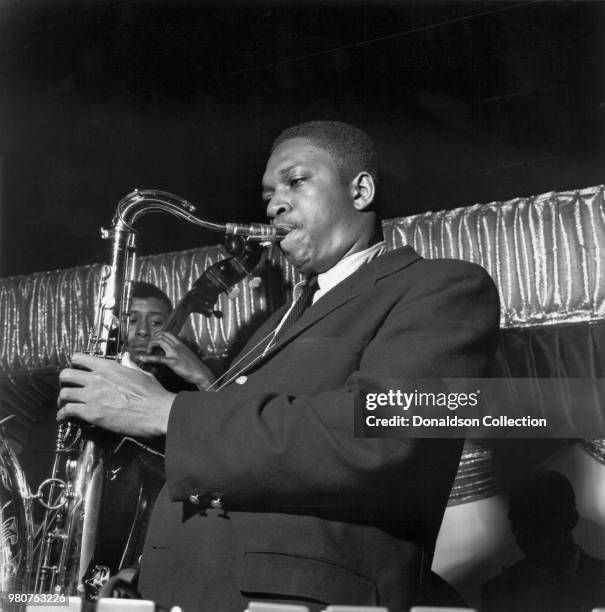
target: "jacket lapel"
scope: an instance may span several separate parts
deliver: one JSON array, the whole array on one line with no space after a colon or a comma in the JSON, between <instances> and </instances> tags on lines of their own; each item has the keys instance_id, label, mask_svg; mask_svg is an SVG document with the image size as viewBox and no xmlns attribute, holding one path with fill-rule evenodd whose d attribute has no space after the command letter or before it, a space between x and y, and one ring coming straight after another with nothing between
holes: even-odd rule
<instances>
[{"instance_id":1,"label":"jacket lapel","mask_svg":"<svg viewBox=\"0 0 605 612\"><path fill-rule=\"evenodd\" d=\"M272 332L275 328L289 307L289 303L286 303L273 313L257 330L248 341L229 366L228 372L232 369L236 371L238 376L247 372L251 366L256 364L260 356L267 346ZM233 377L229 375L230 380Z\"/></svg>"},{"instance_id":2,"label":"jacket lapel","mask_svg":"<svg viewBox=\"0 0 605 612\"><path fill-rule=\"evenodd\" d=\"M372 288L378 280L394 273L421 258L411 247L407 246L390 251L366 264L350 276L345 279L329 291L303 313L300 319L283 335L281 339L266 352L263 356L259 356L267 345L258 346L259 350L254 350L246 360L248 364L241 370L240 374L246 373L252 366L256 368L305 330L330 313L363 292ZM270 329L276 325L284 314L285 309L279 318L270 317L272 325L264 328Z\"/></svg>"}]
</instances>

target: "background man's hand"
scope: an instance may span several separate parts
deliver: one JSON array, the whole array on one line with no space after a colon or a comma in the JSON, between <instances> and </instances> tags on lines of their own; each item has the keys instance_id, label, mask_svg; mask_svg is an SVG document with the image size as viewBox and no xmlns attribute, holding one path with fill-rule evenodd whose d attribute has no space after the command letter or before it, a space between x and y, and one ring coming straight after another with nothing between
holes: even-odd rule
<instances>
[{"instance_id":1,"label":"background man's hand","mask_svg":"<svg viewBox=\"0 0 605 612\"><path fill-rule=\"evenodd\" d=\"M154 335L149 344L149 350L153 347L160 347L166 355L140 355L138 360L142 363L153 363L164 364L186 381L197 386L202 390L206 389L216 378L211 371L187 345L170 332L162 331Z\"/></svg>"},{"instance_id":2,"label":"background man's hand","mask_svg":"<svg viewBox=\"0 0 605 612\"><path fill-rule=\"evenodd\" d=\"M166 434L170 411L175 395L167 391L149 374L122 366L110 360L77 353L72 356L72 365L83 369L66 368L60 374L60 383L70 385L62 388L59 395L59 410L57 416L58 420L74 417L120 434L148 437Z\"/></svg>"}]
</instances>

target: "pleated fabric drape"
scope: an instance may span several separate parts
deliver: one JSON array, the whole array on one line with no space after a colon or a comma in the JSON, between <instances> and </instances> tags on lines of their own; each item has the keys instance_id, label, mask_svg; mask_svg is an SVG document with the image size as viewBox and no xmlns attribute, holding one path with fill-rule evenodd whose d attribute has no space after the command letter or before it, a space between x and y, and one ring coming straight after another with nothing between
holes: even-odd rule
<instances>
[{"instance_id":1,"label":"pleated fabric drape","mask_svg":"<svg viewBox=\"0 0 605 612\"><path fill-rule=\"evenodd\" d=\"M391 248L411 243L424 257L454 257L476 262L488 269L500 290L504 351L516 371L524 364L527 374L538 361L551 372L564 371L573 361L587 377L600 370L602 346L601 320L605 320L605 261L602 255L605 244L604 186L546 194L384 221L385 237ZM94 314L94 305L101 269L101 264L0 279L0 417L14 415L6 427L9 437L17 450L25 442L28 429L41 411L54 406L57 370L65 366L72 352L83 349ZM208 360L225 362L257 324L284 301L299 276L275 248L259 266L257 276L244 279L230 296L222 295L217 306L222 318L193 316L184 333L188 338L197 343ZM221 245L140 258L140 279L159 285L175 303L207 267L226 255ZM457 481L460 486L453 497L463 501L469 496L489 494L496 485L490 473L493 456L480 445L470 443L460 470L470 477ZM598 440L584 444L597 457L603 458L603 448Z\"/></svg>"}]
</instances>

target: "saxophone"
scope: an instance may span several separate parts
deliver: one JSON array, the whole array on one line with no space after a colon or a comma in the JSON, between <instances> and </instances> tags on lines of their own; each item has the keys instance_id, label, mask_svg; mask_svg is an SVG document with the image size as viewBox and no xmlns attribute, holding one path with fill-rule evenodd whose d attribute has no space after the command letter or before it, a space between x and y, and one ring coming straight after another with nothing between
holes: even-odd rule
<instances>
[{"instance_id":1,"label":"saxophone","mask_svg":"<svg viewBox=\"0 0 605 612\"><path fill-rule=\"evenodd\" d=\"M34 592L77 596L92 600L109 577L109 568L94 565L94 554L98 538L104 486L110 466L110 446L107 432L77 421L65 421L58 426L51 477L42 482L35 496L45 508L44 518L40 527L33 572ZM167 213L204 228L266 244L280 240L287 232L265 224L211 223L194 216L195 208L190 202L170 193L154 190L135 190L119 201L110 230L101 229L101 237L110 242L111 263L102 268L94 322L85 351L92 356L120 361L125 347L132 290L136 272L136 232L133 227L138 218L153 212Z\"/></svg>"}]
</instances>

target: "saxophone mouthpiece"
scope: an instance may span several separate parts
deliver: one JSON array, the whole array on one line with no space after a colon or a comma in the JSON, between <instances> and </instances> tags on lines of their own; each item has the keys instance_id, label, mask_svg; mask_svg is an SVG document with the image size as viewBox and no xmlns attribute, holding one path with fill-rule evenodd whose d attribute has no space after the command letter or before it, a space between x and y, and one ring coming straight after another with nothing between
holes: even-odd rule
<instances>
[{"instance_id":1,"label":"saxophone mouthpiece","mask_svg":"<svg viewBox=\"0 0 605 612\"><path fill-rule=\"evenodd\" d=\"M288 230L284 228L258 223L247 224L231 223L225 224L225 233L228 235L238 235L243 236L250 240L265 243L271 243L278 242L284 238L287 234Z\"/></svg>"}]
</instances>

